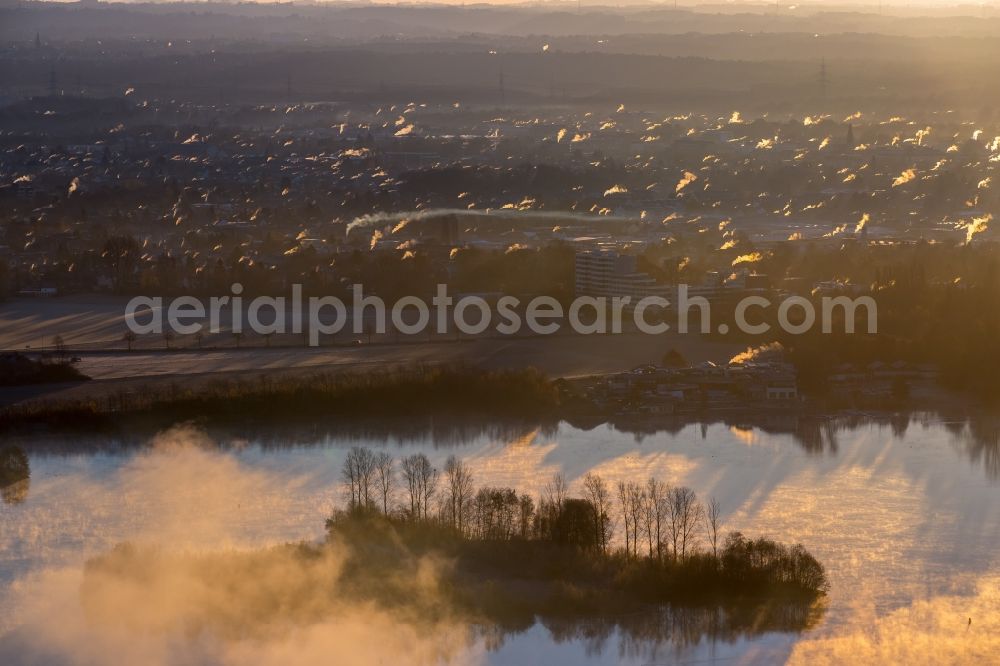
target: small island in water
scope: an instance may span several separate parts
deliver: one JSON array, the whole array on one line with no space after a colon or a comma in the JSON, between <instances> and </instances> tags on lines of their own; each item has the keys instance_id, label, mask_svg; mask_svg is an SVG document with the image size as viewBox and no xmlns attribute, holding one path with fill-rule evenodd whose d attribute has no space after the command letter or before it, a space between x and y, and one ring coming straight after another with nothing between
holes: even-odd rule
<instances>
[{"instance_id":1,"label":"small island in water","mask_svg":"<svg viewBox=\"0 0 1000 666\"><path fill-rule=\"evenodd\" d=\"M342 472L345 503L326 520L326 540L244 552L181 554L126 544L88 562L82 590L83 603L97 618L121 608L121 590L156 597L155 581L182 581L208 600L229 599L223 610L213 603L191 602L179 618L186 631L201 630L226 637L254 634L288 624L314 622L339 605L370 605L408 620L434 624L459 623L498 635L525 630L537 622L566 633L623 631L630 634L698 640L707 635L729 639L771 631L802 631L816 625L822 615L828 583L824 567L802 545L788 546L767 538L750 538L736 531L723 536L718 502L699 500L693 491L652 478L641 482L621 481L613 486L594 473L583 478L580 497L571 497L562 475L554 476L537 498L508 487L474 486L472 471L464 461L452 455L440 471L420 452L397 461L388 453L356 447L349 451Z\"/></svg>"},{"instance_id":2,"label":"small island in water","mask_svg":"<svg viewBox=\"0 0 1000 666\"><path fill-rule=\"evenodd\" d=\"M701 550L681 556L670 553L626 552L623 548L603 549L593 541L592 517L587 500L569 499L546 533L478 536L460 533L447 525L403 520L370 512L346 512L329 521L331 542L350 545L349 585L361 597L372 594L384 603L407 597L394 585L400 576L417 575L422 556L449 562L442 581L451 608L505 628L527 628L538 617L554 620L597 618L652 610L664 605L695 610L720 609L731 619L745 613L760 623L756 630L803 630L821 616L820 600L828 588L823 566L801 546L789 547L767 538L750 539L737 532L729 533L716 553Z\"/></svg>"},{"instance_id":3,"label":"small island in water","mask_svg":"<svg viewBox=\"0 0 1000 666\"><path fill-rule=\"evenodd\" d=\"M786 603L811 605L826 593L828 584L823 566L800 545L788 547L766 538L749 539L736 531L722 537L719 504L713 499L702 503L691 489L651 478L642 482L620 481L613 486L593 472L582 479L582 497L571 497L566 479L557 473L536 498L508 487L474 486L472 469L462 460L451 455L439 473L420 452L404 458L397 464L389 454L356 447L349 452L343 470L346 505L327 520L328 544L346 544L352 554L347 568L355 585L377 588L423 556L450 562L445 580L453 606L503 624L528 622L537 615L573 617L618 614L667 603L693 606ZM389 496L403 497L394 510ZM392 598L391 589L383 589L382 598Z\"/></svg>"}]
</instances>

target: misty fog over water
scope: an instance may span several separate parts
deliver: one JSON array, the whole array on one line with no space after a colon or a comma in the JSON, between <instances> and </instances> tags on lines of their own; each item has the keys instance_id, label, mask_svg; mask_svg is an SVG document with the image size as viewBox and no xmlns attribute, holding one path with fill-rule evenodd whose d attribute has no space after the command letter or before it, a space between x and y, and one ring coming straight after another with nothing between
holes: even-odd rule
<instances>
[{"instance_id":1,"label":"misty fog over water","mask_svg":"<svg viewBox=\"0 0 1000 666\"><path fill-rule=\"evenodd\" d=\"M195 430L179 429L159 435L151 446L56 455L51 447L29 448L31 479L27 492L0 505L0 629L9 633L0 642L0 652L30 645L55 663L64 663L73 640L93 630L94 655L120 642L112 627L92 626L80 604L81 563L124 542L154 545L168 552L226 552L323 537L323 521L343 499L339 472L349 447L360 444L402 455L423 450L438 468L452 452L468 462L478 482L537 493L554 472L563 472L575 493L587 471L596 471L611 482L655 476L693 488L701 497L716 496L723 507L725 528L802 543L826 565L832 585L820 626L803 634L766 634L733 642L704 636L695 643L627 637L615 629L598 640L579 627L569 632L543 626L500 637L483 636L458 623L432 640L410 626L393 624L391 642L375 636L390 621L371 609L330 609L345 633L336 638L379 648L358 648L357 661L417 652L432 661L443 655L460 663L619 663L717 658L814 660L820 652L831 661L934 660L960 649L990 650L998 627L997 583L1000 578L1000 486L980 456L970 456L969 432L937 422L913 420L904 428L865 423L833 433L831 445L817 453L799 445L791 436L718 425L685 427L677 433L636 436L602 426L586 432L564 424L554 432L535 431L514 439L487 433L441 446L432 441L333 439L284 448L249 441L218 444ZM174 663L182 655L240 664L253 640L187 640L150 631L128 648L152 663ZM305 655L333 637L315 626L298 626L288 635L264 639L259 653L273 659Z\"/></svg>"}]
</instances>

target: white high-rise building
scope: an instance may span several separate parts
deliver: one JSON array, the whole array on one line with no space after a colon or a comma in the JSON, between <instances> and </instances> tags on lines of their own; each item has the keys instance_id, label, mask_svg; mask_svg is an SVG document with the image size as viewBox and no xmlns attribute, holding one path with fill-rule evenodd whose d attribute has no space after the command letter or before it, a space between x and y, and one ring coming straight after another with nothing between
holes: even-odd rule
<instances>
[{"instance_id":1,"label":"white high-rise building","mask_svg":"<svg viewBox=\"0 0 1000 666\"><path fill-rule=\"evenodd\" d=\"M653 277L637 268L637 257L633 255L624 255L608 250L594 250L577 253L575 257L575 296L618 297L631 297L633 304L640 299L649 296L667 297L670 290L668 286L657 283Z\"/></svg>"}]
</instances>

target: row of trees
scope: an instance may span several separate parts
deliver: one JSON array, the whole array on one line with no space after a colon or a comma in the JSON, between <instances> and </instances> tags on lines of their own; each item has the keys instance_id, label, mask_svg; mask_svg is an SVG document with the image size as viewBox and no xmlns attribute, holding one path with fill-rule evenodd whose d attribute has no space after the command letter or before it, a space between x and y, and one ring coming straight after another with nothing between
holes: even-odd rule
<instances>
[{"instance_id":1,"label":"row of trees","mask_svg":"<svg viewBox=\"0 0 1000 666\"><path fill-rule=\"evenodd\" d=\"M625 551L636 557L644 548L649 557L661 560L668 556L674 559L682 558L699 545L699 535L703 534L713 554L717 556L721 518L720 504L713 498L703 504L698 499L694 491L686 487L673 487L655 478L651 478L644 484L620 481L615 487L624 529ZM584 480L590 496L594 497L600 492L601 480L589 478Z\"/></svg>"},{"instance_id":2,"label":"row of trees","mask_svg":"<svg viewBox=\"0 0 1000 666\"><path fill-rule=\"evenodd\" d=\"M467 538L483 540L547 540L607 553L616 547L629 558L644 556L661 561L684 559L706 543L713 556L718 556L721 521L720 505L714 498L702 504L690 488L672 486L653 477L644 483L620 481L613 487L600 476L589 472L581 482L581 497L569 497L570 488L564 476L556 473L536 498L511 488L485 486L476 488L472 471L464 461L451 455L439 471L423 453L411 454L398 462L388 453L355 446L348 453L342 469L345 498L349 512L369 511L414 521L435 521Z\"/></svg>"}]
</instances>

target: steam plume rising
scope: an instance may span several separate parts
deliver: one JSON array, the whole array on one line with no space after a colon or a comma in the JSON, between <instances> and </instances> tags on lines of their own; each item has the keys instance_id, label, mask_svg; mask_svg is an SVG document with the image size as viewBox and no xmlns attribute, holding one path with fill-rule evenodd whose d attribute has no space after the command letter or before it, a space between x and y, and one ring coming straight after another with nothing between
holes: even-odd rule
<instances>
[{"instance_id":1,"label":"steam plume rising","mask_svg":"<svg viewBox=\"0 0 1000 666\"><path fill-rule=\"evenodd\" d=\"M402 211L395 213L378 213L361 216L354 219L347 227L348 235L356 230L377 227L395 226L405 219L411 224L425 220L437 218L446 215L457 215L461 219L494 219L498 221L508 221L522 219L548 219L564 221L571 220L593 222L594 216L585 214L549 211L532 211L528 213L516 209L496 210L491 211L441 208L412 211Z\"/></svg>"},{"instance_id":2,"label":"steam plume rising","mask_svg":"<svg viewBox=\"0 0 1000 666\"><path fill-rule=\"evenodd\" d=\"M969 222L958 227L966 231L966 235L965 244L969 244L975 235L984 232L988 229L989 223L992 219L992 214L987 214L985 216L974 218Z\"/></svg>"},{"instance_id":3,"label":"steam plume rising","mask_svg":"<svg viewBox=\"0 0 1000 666\"><path fill-rule=\"evenodd\" d=\"M858 222L855 228L855 234L861 233L863 231L870 220L870 216L868 213L864 213L861 218Z\"/></svg>"},{"instance_id":4,"label":"steam plume rising","mask_svg":"<svg viewBox=\"0 0 1000 666\"><path fill-rule=\"evenodd\" d=\"M916 175L915 169L912 168L904 170L898 177L896 177L892 183L892 187L897 187L905 184L915 179Z\"/></svg>"},{"instance_id":5,"label":"steam plume rising","mask_svg":"<svg viewBox=\"0 0 1000 666\"><path fill-rule=\"evenodd\" d=\"M752 253L741 255L734 259L731 265L734 266L744 263L755 263L760 261L763 259L763 255L759 252L752 252Z\"/></svg>"},{"instance_id":6,"label":"steam plume rising","mask_svg":"<svg viewBox=\"0 0 1000 666\"><path fill-rule=\"evenodd\" d=\"M333 654L337 664L477 662L482 656L471 646L467 622L450 615L437 592L441 562L415 557L401 569L411 573L391 585L419 603L422 612L368 603L344 589L340 576L349 548L337 542L306 558L295 545L260 546L242 542L248 528L240 506L269 488L286 488L291 480L245 467L232 456L216 451L214 443L197 431L181 427L157 437L151 450L137 455L116 475L80 494L97 508L111 502L156 507L147 520L129 522L128 545L83 553L22 578L15 585L13 599L2 600L16 608L16 626L0 636L0 664L25 663L91 665L253 664L274 665L328 663ZM279 503L286 500L268 495L262 501ZM100 558L84 565L84 559L94 554Z\"/></svg>"},{"instance_id":7,"label":"steam plume rising","mask_svg":"<svg viewBox=\"0 0 1000 666\"><path fill-rule=\"evenodd\" d=\"M682 178L680 179L675 188L675 194L679 193L686 187L691 183L697 180L697 175L691 172L685 172Z\"/></svg>"}]
</instances>

